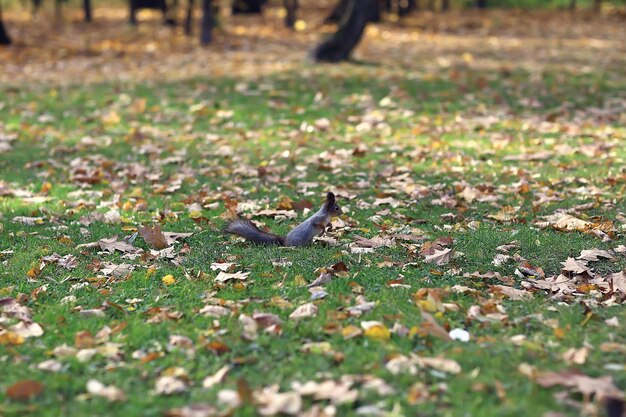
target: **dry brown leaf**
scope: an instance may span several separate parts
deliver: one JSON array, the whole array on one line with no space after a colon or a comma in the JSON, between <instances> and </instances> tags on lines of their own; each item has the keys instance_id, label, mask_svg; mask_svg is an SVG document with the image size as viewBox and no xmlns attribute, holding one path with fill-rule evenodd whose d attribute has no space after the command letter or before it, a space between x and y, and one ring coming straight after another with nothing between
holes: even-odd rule
<instances>
[{"instance_id":1,"label":"dry brown leaf","mask_svg":"<svg viewBox=\"0 0 626 417\"><path fill-rule=\"evenodd\" d=\"M513 288L513 287L502 285L493 285L489 288L491 288L492 292L502 294L513 300L526 300L532 298L532 293L526 290Z\"/></svg>"},{"instance_id":2,"label":"dry brown leaf","mask_svg":"<svg viewBox=\"0 0 626 417\"><path fill-rule=\"evenodd\" d=\"M241 271L233 273L227 273L223 271L219 271L221 272L216 276L215 281L220 283L224 283L231 280L243 280L247 279L247 278L250 273L251 272L241 272Z\"/></svg>"},{"instance_id":3,"label":"dry brown leaf","mask_svg":"<svg viewBox=\"0 0 626 417\"><path fill-rule=\"evenodd\" d=\"M155 393L159 395L170 395L183 392L188 389L186 382L176 376L172 376L166 375L167 376L162 376L157 379L155 385Z\"/></svg>"},{"instance_id":4,"label":"dry brown leaf","mask_svg":"<svg viewBox=\"0 0 626 417\"><path fill-rule=\"evenodd\" d=\"M115 252L116 250L125 253L136 253L141 252L141 248L137 248L125 241L119 241L117 235L110 238L102 239L98 240L97 244L101 250L111 253Z\"/></svg>"},{"instance_id":5,"label":"dry brown leaf","mask_svg":"<svg viewBox=\"0 0 626 417\"><path fill-rule=\"evenodd\" d=\"M44 332L40 325L34 322L21 322L9 328L9 330L13 333L23 338L36 337L42 336Z\"/></svg>"},{"instance_id":6,"label":"dry brown leaf","mask_svg":"<svg viewBox=\"0 0 626 417\"><path fill-rule=\"evenodd\" d=\"M436 265L443 265L449 263L451 259L453 254L454 254L453 249L449 248L444 248L446 249L440 250L436 249L432 255L426 255L424 259L425 262L432 263Z\"/></svg>"},{"instance_id":7,"label":"dry brown leaf","mask_svg":"<svg viewBox=\"0 0 626 417\"><path fill-rule=\"evenodd\" d=\"M611 281L614 292L616 290L621 292L622 294L626 294L626 270L622 270L622 271L608 275L608 279L610 283Z\"/></svg>"},{"instance_id":8,"label":"dry brown leaf","mask_svg":"<svg viewBox=\"0 0 626 417\"><path fill-rule=\"evenodd\" d=\"M120 389L112 385L106 386L100 382L94 379L92 379L87 382L87 392L92 395L105 398L110 402L119 401L125 401L126 397L125 393Z\"/></svg>"},{"instance_id":9,"label":"dry brown leaf","mask_svg":"<svg viewBox=\"0 0 626 417\"><path fill-rule=\"evenodd\" d=\"M586 347L583 347L578 349L572 348L568 349L562 356L565 362L570 365L576 364L577 365L582 365L585 363L590 352L590 349Z\"/></svg>"},{"instance_id":10,"label":"dry brown leaf","mask_svg":"<svg viewBox=\"0 0 626 417\"><path fill-rule=\"evenodd\" d=\"M563 265L562 272L565 273L581 274L586 273L593 277L593 272L591 272L590 268L586 265L586 261L575 260L574 258L569 257L566 261L560 263Z\"/></svg>"},{"instance_id":11,"label":"dry brown leaf","mask_svg":"<svg viewBox=\"0 0 626 417\"><path fill-rule=\"evenodd\" d=\"M451 340L451 338L446 330L440 325L437 322L430 314L424 311L421 311L421 315L423 320L420 331L421 329L426 333L440 338L444 340Z\"/></svg>"},{"instance_id":12,"label":"dry brown leaf","mask_svg":"<svg viewBox=\"0 0 626 417\"><path fill-rule=\"evenodd\" d=\"M462 370L460 364L454 360L445 358L430 358L426 357L414 356L413 359L418 366L431 368L436 369L443 372L454 374L459 374Z\"/></svg>"},{"instance_id":13,"label":"dry brown leaf","mask_svg":"<svg viewBox=\"0 0 626 417\"><path fill-rule=\"evenodd\" d=\"M159 250L164 249L169 246L167 239L163 232L161 230L161 226L158 224L153 227L139 227L138 230L139 233L145 241L151 248Z\"/></svg>"},{"instance_id":14,"label":"dry brown leaf","mask_svg":"<svg viewBox=\"0 0 626 417\"><path fill-rule=\"evenodd\" d=\"M315 304L311 303L307 303L298 307L290 314L289 319L297 319L315 316L317 315L318 308Z\"/></svg>"},{"instance_id":15,"label":"dry brown leaf","mask_svg":"<svg viewBox=\"0 0 626 417\"><path fill-rule=\"evenodd\" d=\"M303 404L301 396L295 392L280 393L277 386L273 386L269 387L266 387L259 391L254 392L254 397L255 401L258 405L258 412L262 415L274 415L278 414L297 415L300 413Z\"/></svg>"},{"instance_id":16,"label":"dry brown leaf","mask_svg":"<svg viewBox=\"0 0 626 417\"><path fill-rule=\"evenodd\" d=\"M192 405L186 406L180 408L167 410L164 414L165 417L212 417L220 415L215 407L207 404L196 404Z\"/></svg>"},{"instance_id":17,"label":"dry brown leaf","mask_svg":"<svg viewBox=\"0 0 626 417\"><path fill-rule=\"evenodd\" d=\"M574 370L563 370L563 371L539 373L536 377L536 382L543 387L551 387L557 385L574 388L577 391L585 395L595 395L598 400L612 396L623 397L623 393L614 385L610 376L605 376L597 378L591 377Z\"/></svg>"},{"instance_id":18,"label":"dry brown leaf","mask_svg":"<svg viewBox=\"0 0 626 417\"><path fill-rule=\"evenodd\" d=\"M204 379L202 384L203 388L210 388L217 384L222 383L222 382L229 371L231 369L229 365L225 365L216 372L215 374L208 376Z\"/></svg>"},{"instance_id":19,"label":"dry brown leaf","mask_svg":"<svg viewBox=\"0 0 626 417\"><path fill-rule=\"evenodd\" d=\"M6 393L9 398L13 400L20 401L26 401L38 395L42 392L44 388L43 384L37 381L33 380L24 380L16 383L8 387Z\"/></svg>"},{"instance_id":20,"label":"dry brown leaf","mask_svg":"<svg viewBox=\"0 0 626 417\"><path fill-rule=\"evenodd\" d=\"M615 259L613 255L608 251L597 249L592 249L588 250L582 250L580 256L576 259L593 262L598 261L602 258L609 259Z\"/></svg>"}]
</instances>

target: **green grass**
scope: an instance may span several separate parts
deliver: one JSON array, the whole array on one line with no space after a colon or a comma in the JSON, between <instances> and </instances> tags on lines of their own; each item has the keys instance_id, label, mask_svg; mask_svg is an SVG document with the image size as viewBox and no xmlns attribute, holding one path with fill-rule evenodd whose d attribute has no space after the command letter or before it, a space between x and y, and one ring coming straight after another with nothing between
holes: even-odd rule
<instances>
[{"instance_id":1,"label":"green grass","mask_svg":"<svg viewBox=\"0 0 626 417\"><path fill-rule=\"evenodd\" d=\"M11 151L0 155L0 178L13 188L39 193L44 183L52 183L47 202L24 202L20 197L0 197L0 249L15 252L1 257L0 292L4 298L26 294L33 319L45 329L44 335L16 346L0 345L0 415L162 415L165 410L193 403L215 403L219 389L232 388L243 378L254 390L274 383L289 391L292 382L338 378L345 374L371 374L382 378L398 392L386 397L362 390L357 404L339 405L337 415L355 415L356 405L379 404L384 411L399 406L402 415L447 416L500 416L541 415L551 410L578 416L578 411L554 400L556 389L544 389L518 372L519 363L529 363L541 370L569 369L560 356L568 349L592 345L586 364L573 366L592 376L611 375L619 388L626 389L626 374L604 365L624 362L619 352L602 352L598 346L605 342L626 343L625 329L608 327L603 321L616 315L623 326L626 316L622 306L592 306L590 320L580 299L565 304L538 291L529 301L498 300L510 318L504 323L467 322L468 308L488 302L493 281L464 277L464 273L497 271L519 283L514 262L497 267L491 265L497 246L516 240L519 254L550 275L558 274L564 260L590 248L613 249L625 236L621 227L610 244L588 234L538 230L531 222L558 209L596 201L598 206L581 215L615 221L616 228L624 225L624 170L626 132L619 121L578 121L574 116L626 93L626 84L616 74L548 74L538 81L520 70L506 77L496 72L485 75L466 69L456 83L445 74L429 81L399 76L378 77L376 68L344 66L339 70L307 68L307 77L291 72L264 79L198 79L166 84L112 84L60 87L34 86L1 91L0 127L19 136ZM339 246L292 249L259 247L220 236L225 194L273 208L282 196L319 202L326 190L344 190L357 198L342 201L350 227L338 232ZM467 328L473 339L466 344L417 335L378 341L362 337L344 341L340 333L328 333L330 325L359 327L362 320L379 320L390 328L396 321L410 329L423 323L412 295L421 288L447 288L459 284L479 290L473 295L446 292L442 301L459 305L459 309L435 315L440 325ZM194 232L186 241L191 249L178 266L165 260L133 260L76 249L76 245L111 236L131 234L128 228L159 221L167 231ZM408 233L417 228L430 238L453 236L455 249L464 254L440 268L423 262L415 245L381 248L367 254L352 254L347 246L357 235L373 237L383 233ZM35 368L61 344L74 345L76 332L123 324L127 326L111 338L119 347L119 356L111 358L98 354L83 364L73 357L60 359L62 372L48 373ZM123 223L80 225L80 217L109 208L71 207L72 193L82 187L72 180L71 162L94 157L86 163L103 181L83 188L104 193L99 202L117 201ZM349 267L349 277L336 278L324 287L329 295L320 302L318 316L297 322L287 319L293 308L308 301L310 294L298 276L311 283L317 269L341 261ZM463 371L454 376L419 368L417 376L392 374L383 366L392 355L412 353L456 359ZM257 341L244 340L238 314L272 311L283 319L281 336L259 333ZM170 367L184 367L192 384L186 392L168 397L153 394L155 379ZM215 286L209 264L226 260L236 262L238 270L251 272L245 286ZM83 395L87 381L94 378L122 389L129 399L121 404ZM106 281L88 266L96 260L133 263L138 267L125 279ZM51 253L77 255L78 267L70 272L49 264L34 281L25 278L28 271ZM216 319L197 314L208 294L241 304L233 315ZM25 378L45 383L43 394L25 403L8 399L6 388ZM499 201L463 203L458 186L464 183L493 191ZM359 285L365 298L378 304L362 317L344 317L337 313L354 304ZM370 108L378 109L388 127L361 131L356 127ZM183 314L181 319L147 324L151 307L168 307ZM226 364L234 365L224 384L205 391L201 381ZM418 406L407 401L407 389L420 380L433 396ZM343 358L299 351L305 342L328 342ZM172 334L188 336L194 343L195 355L165 347ZM516 222L499 223L489 219L503 205L520 206ZM546 130L539 122L564 101L570 104L557 119L562 129ZM392 168L426 191L418 196L391 179ZM207 223L195 224L185 208L192 200L202 204ZM123 308L107 307L104 317L83 317L74 308L97 308L108 301ZM511 161L505 157L543 151L555 153L547 159ZM600 262L595 270L614 273L626 266L624 256L614 262ZM163 352L163 356L146 364L132 357L136 350ZM43 216L44 224L28 226L11 221L16 216ZM397 208L371 206L377 198L390 195L401 202ZM443 195L456 197L461 207L449 208L431 204ZM147 203L145 211L123 210L124 202L137 203L138 190ZM298 221L262 221L284 234ZM327 117L332 127L327 131L299 129ZM580 152L582 145L607 145L596 158ZM224 343L230 350L218 357L206 345L213 340ZM145 98L147 111L135 114L128 103ZM402 276L411 289L387 287L386 282ZM180 188L169 194L154 193L160 185L174 185L180 179ZM499 119L488 127L474 126L478 118L493 115ZM141 165L153 176L128 176L128 169ZM354 149L360 142L368 147L363 156L339 152ZM258 165L268 166L268 181L261 181L256 174ZM376 105L389 94L396 103L392 109ZM521 107L521 98L537 98L539 107ZM252 405L234 411L234 415L257 415ZM488 87L480 88L468 80L487 76ZM234 87L243 81L256 94L246 95ZM160 279L167 274L175 275L176 284L166 287ZM497 113L503 96L510 107L508 115ZM115 111L120 122L106 123L101 117ZM526 342L518 346L511 342L512 335L526 335ZM554 202L536 203L543 194L559 196ZM520 179L528 182L530 193L517 192ZM271 259L290 260L291 266L274 267ZM290 302L291 309L275 305L274 296ZM452 222L440 217L448 212L460 216ZM60 304L67 295L77 296L74 303ZM220 118L218 110L233 111L232 117ZM143 298L134 309L125 299ZM206 103L198 113L191 113L190 106ZM314 183L304 195L302 182ZM510 142L504 147L495 146L504 138ZM565 132L575 124L580 133ZM96 141L85 146L85 135ZM135 245L148 249L139 237ZM169 156L181 157L162 165ZM320 91L324 100L313 100Z\"/></svg>"}]
</instances>

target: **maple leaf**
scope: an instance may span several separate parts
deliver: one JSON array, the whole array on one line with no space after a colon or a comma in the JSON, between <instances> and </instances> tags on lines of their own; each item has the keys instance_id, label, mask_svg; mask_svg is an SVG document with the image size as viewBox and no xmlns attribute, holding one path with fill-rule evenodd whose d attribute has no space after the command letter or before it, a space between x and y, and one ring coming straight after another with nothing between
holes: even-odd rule
<instances>
[{"instance_id":1,"label":"maple leaf","mask_svg":"<svg viewBox=\"0 0 626 417\"><path fill-rule=\"evenodd\" d=\"M163 232L161 230L161 226L158 224L153 227L141 227L137 229L139 233L148 245L154 249L160 250L165 248L169 246L167 239Z\"/></svg>"},{"instance_id":2,"label":"maple leaf","mask_svg":"<svg viewBox=\"0 0 626 417\"><path fill-rule=\"evenodd\" d=\"M593 273L590 269L586 264L586 261L578 261L573 258L569 257L565 262L560 262L563 266L562 271L565 275L566 273L581 274L586 273L593 277Z\"/></svg>"}]
</instances>

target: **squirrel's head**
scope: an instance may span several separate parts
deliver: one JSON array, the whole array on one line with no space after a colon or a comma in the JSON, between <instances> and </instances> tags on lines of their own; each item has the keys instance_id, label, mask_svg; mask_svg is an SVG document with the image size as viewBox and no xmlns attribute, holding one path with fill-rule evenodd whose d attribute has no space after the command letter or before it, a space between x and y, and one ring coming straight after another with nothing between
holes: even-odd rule
<instances>
[{"instance_id":1,"label":"squirrel's head","mask_svg":"<svg viewBox=\"0 0 626 417\"><path fill-rule=\"evenodd\" d=\"M327 195L326 201L324 206L326 210L327 213L331 216L337 216L341 214L342 214L342 210L336 202L336 200L335 196L332 192L328 192Z\"/></svg>"}]
</instances>

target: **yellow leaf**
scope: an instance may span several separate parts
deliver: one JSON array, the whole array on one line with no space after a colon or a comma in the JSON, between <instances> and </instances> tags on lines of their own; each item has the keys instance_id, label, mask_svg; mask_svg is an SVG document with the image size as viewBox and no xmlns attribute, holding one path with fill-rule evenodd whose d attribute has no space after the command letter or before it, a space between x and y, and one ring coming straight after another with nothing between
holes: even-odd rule
<instances>
[{"instance_id":1,"label":"yellow leaf","mask_svg":"<svg viewBox=\"0 0 626 417\"><path fill-rule=\"evenodd\" d=\"M297 20L295 23L294 27L296 31L302 31L306 29L307 25L305 21L301 20Z\"/></svg>"},{"instance_id":2,"label":"yellow leaf","mask_svg":"<svg viewBox=\"0 0 626 417\"><path fill-rule=\"evenodd\" d=\"M388 340L390 337L390 332L385 326L381 325L377 325L370 327L364 331L364 335L369 338L375 340Z\"/></svg>"},{"instance_id":3,"label":"yellow leaf","mask_svg":"<svg viewBox=\"0 0 626 417\"><path fill-rule=\"evenodd\" d=\"M24 343L24 337L10 331L4 333L0 333L0 345L19 345Z\"/></svg>"},{"instance_id":4,"label":"yellow leaf","mask_svg":"<svg viewBox=\"0 0 626 417\"><path fill-rule=\"evenodd\" d=\"M344 339L345 340L346 340L359 336L363 334L362 330L356 326L352 325L349 325L343 328L342 328L341 332Z\"/></svg>"},{"instance_id":5,"label":"yellow leaf","mask_svg":"<svg viewBox=\"0 0 626 417\"><path fill-rule=\"evenodd\" d=\"M46 194L51 190L52 186L53 185L49 182L44 182L41 187L40 191L42 194Z\"/></svg>"},{"instance_id":6,"label":"yellow leaf","mask_svg":"<svg viewBox=\"0 0 626 417\"><path fill-rule=\"evenodd\" d=\"M176 281L173 275L169 274L162 278L162 282L166 285L169 285L167 286L174 284Z\"/></svg>"}]
</instances>

